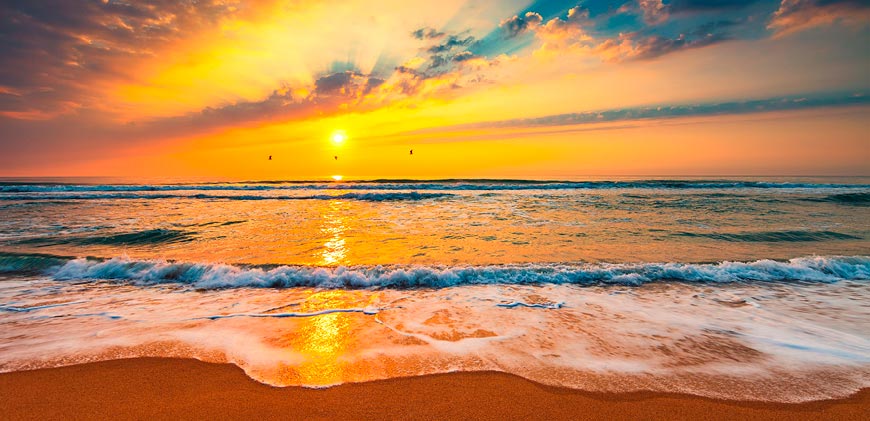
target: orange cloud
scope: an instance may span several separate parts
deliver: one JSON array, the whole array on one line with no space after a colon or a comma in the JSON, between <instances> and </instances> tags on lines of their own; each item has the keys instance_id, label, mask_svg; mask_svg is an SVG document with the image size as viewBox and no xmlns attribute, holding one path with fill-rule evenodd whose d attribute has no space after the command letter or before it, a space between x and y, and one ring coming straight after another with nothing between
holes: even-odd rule
<instances>
[{"instance_id":1,"label":"orange cloud","mask_svg":"<svg viewBox=\"0 0 870 421\"><path fill-rule=\"evenodd\" d=\"M776 31L776 36L783 36L814 27L831 25L837 22L851 26L866 25L870 22L870 6L867 2L855 0L835 0L831 1L803 0L782 0L779 8L773 15L768 25L769 29Z\"/></svg>"}]
</instances>

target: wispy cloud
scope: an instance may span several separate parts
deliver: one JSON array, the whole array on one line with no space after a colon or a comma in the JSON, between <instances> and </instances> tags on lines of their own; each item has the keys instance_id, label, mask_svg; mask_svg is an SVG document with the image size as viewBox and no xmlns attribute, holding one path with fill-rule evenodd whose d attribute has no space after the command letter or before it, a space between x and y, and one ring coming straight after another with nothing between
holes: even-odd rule
<instances>
[{"instance_id":1,"label":"wispy cloud","mask_svg":"<svg viewBox=\"0 0 870 421\"><path fill-rule=\"evenodd\" d=\"M862 106L870 105L870 92L856 92L854 93L834 93L823 95L792 96L729 102L649 106L612 109L574 113L560 114L541 117L484 122L444 128L439 130L494 128L516 128L578 125L613 122L725 115L746 114L767 112L799 110L829 107Z\"/></svg>"}]
</instances>

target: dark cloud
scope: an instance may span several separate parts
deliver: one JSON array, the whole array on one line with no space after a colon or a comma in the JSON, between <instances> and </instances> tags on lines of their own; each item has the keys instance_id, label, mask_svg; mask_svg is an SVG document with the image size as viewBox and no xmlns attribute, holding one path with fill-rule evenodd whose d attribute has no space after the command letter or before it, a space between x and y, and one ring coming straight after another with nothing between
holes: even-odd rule
<instances>
[{"instance_id":1,"label":"dark cloud","mask_svg":"<svg viewBox=\"0 0 870 421\"><path fill-rule=\"evenodd\" d=\"M617 38L604 39L594 48L605 60L610 61L642 60L651 59L675 52L690 49L704 47L733 39L727 29L739 23L735 21L721 20L706 23L673 38L638 32L622 34Z\"/></svg>"},{"instance_id":2,"label":"dark cloud","mask_svg":"<svg viewBox=\"0 0 870 421\"><path fill-rule=\"evenodd\" d=\"M468 54L472 54L468 50L476 45L478 41L475 37L460 33L462 34L442 34L443 41L434 45L429 46L425 50L429 55L428 64L424 67L428 73L421 74L427 77L435 76L441 72L449 70L451 62L458 62L463 60ZM457 60L457 56L461 57Z\"/></svg>"},{"instance_id":3,"label":"dark cloud","mask_svg":"<svg viewBox=\"0 0 870 421\"><path fill-rule=\"evenodd\" d=\"M315 81L315 93L318 98L333 96L344 97L350 99L358 99L360 96L368 93L373 89L384 83L384 79L369 75L356 71L344 71L323 75Z\"/></svg>"},{"instance_id":4,"label":"dark cloud","mask_svg":"<svg viewBox=\"0 0 870 421\"><path fill-rule=\"evenodd\" d=\"M345 71L322 76L315 81L316 91L321 94L331 94L336 93L349 86L354 77L362 76L362 75L352 71Z\"/></svg>"},{"instance_id":5,"label":"dark cloud","mask_svg":"<svg viewBox=\"0 0 870 421\"><path fill-rule=\"evenodd\" d=\"M508 38L512 38L520 35L541 24L543 20L542 16L540 14L533 12L528 12L522 16L516 15L501 22L499 26L506 31Z\"/></svg>"},{"instance_id":6,"label":"dark cloud","mask_svg":"<svg viewBox=\"0 0 870 421\"><path fill-rule=\"evenodd\" d=\"M464 51L454 55L452 59L453 61L458 62L466 61L475 58L479 57L469 51Z\"/></svg>"},{"instance_id":7,"label":"dark cloud","mask_svg":"<svg viewBox=\"0 0 870 421\"><path fill-rule=\"evenodd\" d=\"M404 66L397 66L394 71L398 74L405 74L417 76L422 76L422 73L415 69Z\"/></svg>"},{"instance_id":8,"label":"dark cloud","mask_svg":"<svg viewBox=\"0 0 870 421\"><path fill-rule=\"evenodd\" d=\"M457 48L466 47L471 46L475 42L475 38L472 36L463 37L455 35L449 35L444 42L433 46L429 47L427 51L434 54L447 52Z\"/></svg>"},{"instance_id":9,"label":"dark cloud","mask_svg":"<svg viewBox=\"0 0 870 421\"><path fill-rule=\"evenodd\" d=\"M412 36L420 40L437 39L442 37L446 34L444 32L440 32L430 27L425 27L416 30L412 32Z\"/></svg>"},{"instance_id":10,"label":"dark cloud","mask_svg":"<svg viewBox=\"0 0 870 421\"><path fill-rule=\"evenodd\" d=\"M431 55L429 60L429 64L426 69L428 70L436 69L445 66L451 61L442 55Z\"/></svg>"},{"instance_id":11,"label":"dark cloud","mask_svg":"<svg viewBox=\"0 0 870 421\"><path fill-rule=\"evenodd\" d=\"M708 33L699 38L690 38L684 35L681 35L675 38L667 38L655 35L638 40L635 45L635 52L632 58L641 59L648 59L657 57L680 50L703 47L727 40L728 36L722 33L715 34Z\"/></svg>"}]
</instances>

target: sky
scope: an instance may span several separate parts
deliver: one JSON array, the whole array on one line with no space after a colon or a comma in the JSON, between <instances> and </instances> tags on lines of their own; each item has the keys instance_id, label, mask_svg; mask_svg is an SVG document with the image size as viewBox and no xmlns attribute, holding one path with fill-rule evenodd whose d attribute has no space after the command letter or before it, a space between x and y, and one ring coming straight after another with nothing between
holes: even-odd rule
<instances>
[{"instance_id":1,"label":"sky","mask_svg":"<svg viewBox=\"0 0 870 421\"><path fill-rule=\"evenodd\" d=\"M403 0L256 0L7 0L0 4L0 177L73 176L186 177L261 179L316 179L340 174L347 178L423 178L478 177L557 178L618 175L870 175L870 2L859 0L570 0L441 0L434 2Z\"/></svg>"}]
</instances>

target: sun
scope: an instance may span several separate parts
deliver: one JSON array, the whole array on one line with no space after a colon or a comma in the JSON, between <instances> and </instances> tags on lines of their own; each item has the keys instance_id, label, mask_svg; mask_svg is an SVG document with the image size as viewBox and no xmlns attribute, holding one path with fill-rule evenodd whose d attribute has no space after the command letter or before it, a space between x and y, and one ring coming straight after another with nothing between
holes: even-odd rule
<instances>
[{"instance_id":1,"label":"sun","mask_svg":"<svg viewBox=\"0 0 870 421\"><path fill-rule=\"evenodd\" d=\"M334 132L333 132L331 136L331 141L336 145L341 145L347 138L347 137L346 133L342 130L338 130Z\"/></svg>"}]
</instances>

